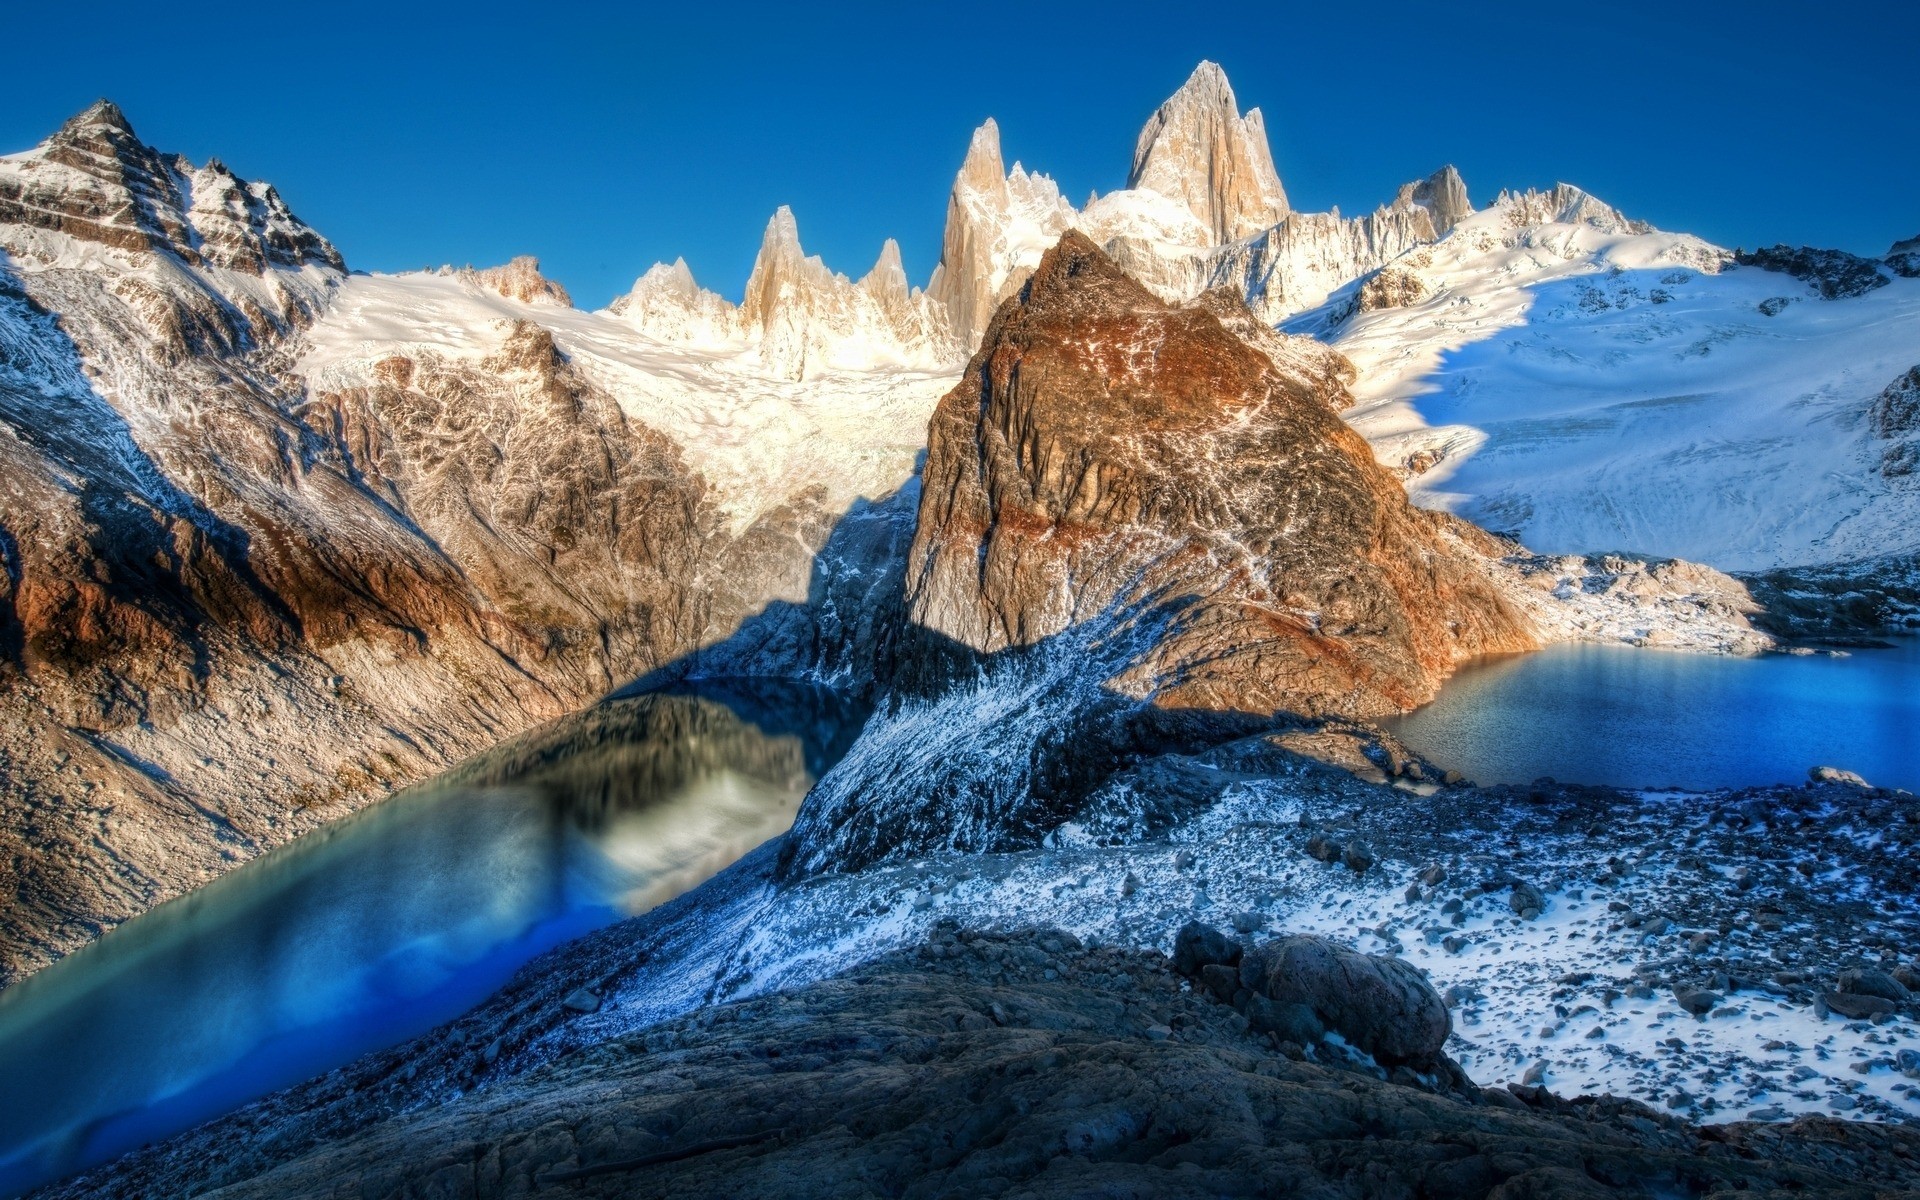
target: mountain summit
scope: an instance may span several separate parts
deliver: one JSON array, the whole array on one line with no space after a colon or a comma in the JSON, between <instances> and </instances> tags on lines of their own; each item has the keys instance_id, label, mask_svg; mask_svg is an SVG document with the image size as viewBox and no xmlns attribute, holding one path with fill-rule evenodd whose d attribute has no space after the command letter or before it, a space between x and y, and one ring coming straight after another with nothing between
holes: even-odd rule
<instances>
[{"instance_id":1,"label":"mountain summit","mask_svg":"<svg viewBox=\"0 0 1920 1200\"><path fill-rule=\"evenodd\" d=\"M1210 61L1202 61L1181 87L1156 112L1139 134L1127 187L1150 190L1183 204L1212 232L1215 243L1234 241L1273 226L1291 211L1272 159L1262 115L1257 107L1241 116L1230 84L1222 68Z\"/></svg>"}]
</instances>

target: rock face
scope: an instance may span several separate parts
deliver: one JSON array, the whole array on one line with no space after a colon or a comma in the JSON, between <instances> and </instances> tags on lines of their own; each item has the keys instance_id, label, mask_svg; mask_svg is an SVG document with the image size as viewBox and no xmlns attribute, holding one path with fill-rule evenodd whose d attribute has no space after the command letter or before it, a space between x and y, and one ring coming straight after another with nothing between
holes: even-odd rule
<instances>
[{"instance_id":1,"label":"rock face","mask_svg":"<svg viewBox=\"0 0 1920 1200\"><path fill-rule=\"evenodd\" d=\"M1242 117L1227 77L1218 65L1205 60L1148 121L1138 137L1126 187L1154 191L1185 206L1210 233L1213 244L1231 242L1271 227L1289 213L1288 201L1273 163L1261 112L1256 107Z\"/></svg>"},{"instance_id":2,"label":"rock face","mask_svg":"<svg viewBox=\"0 0 1920 1200\"><path fill-rule=\"evenodd\" d=\"M209 265L243 271L310 266L344 270L340 255L325 239L295 218L269 184L243 182L216 159L197 169L181 157L163 155L140 142L120 108L102 99L73 118L31 154L14 157L0 167L0 223L49 231L125 251L168 251L190 265Z\"/></svg>"},{"instance_id":3,"label":"rock face","mask_svg":"<svg viewBox=\"0 0 1920 1200\"><path fill-rule=\"evenodd\" d=\"M1823 299L1832 300L1855 297L1885 286L1891 281L1875 261L1842 251L1780 245L1748 252L1742 251L1735 255L1735 263L1787 274L1809 284Z\"/></svg>"},{"instance_id":4,"label":"rock face","mask_svg":"<svg viewBox=\"0 0 1920 1200\"><path fill-rule=\"evenodd\" d=\"M1336 416L1340 383L1324 355L1305 353L1279 361L1230 333L1208 304L1175 308L1132 281L1084 236L1069 232L1015 299L1004 304L960 385L943 400L933 419L919 523L906 578L911 619L982 654L1036 644L1078 624L1143 603L1184 608L1177 630L1145 651L1115 686L1163 705L1258 712L1377 714L1418 705L1467 654L1533 646L1529 628L1481 572L1470 529L1408 505L1398 485Z\"/></svg>"},{"instance_id":5,"label":"rock face","mask_svg":"<svg viewBox=\"0 0 1920 1200\"><path fill-rule=\"evenodd\" d=\"M466 269L461 274L476 284L523 304L551 303L564 307L572 307L572 299L563 287L542 275L538 260L531 256L517 256L503 266L478 270Z\"/></svg>"}]
</instances>

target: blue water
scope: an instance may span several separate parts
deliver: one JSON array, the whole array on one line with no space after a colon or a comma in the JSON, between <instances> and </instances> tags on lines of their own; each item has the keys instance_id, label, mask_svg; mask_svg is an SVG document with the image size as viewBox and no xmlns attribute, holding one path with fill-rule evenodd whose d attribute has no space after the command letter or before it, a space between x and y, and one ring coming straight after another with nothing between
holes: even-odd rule
<instances>
[{"instance_id":1,"label":"blue water","mask_svg":"<svg viewBox=\"0 0 1920 1200\"><path fill-rule=\"evenodd\" d=\"M495 992L521 964L549 948L684 892L789 826L807 787L844 752L865 715L827 692L776 683L618 698L507 743L436 780L306 836L131 922L0 994L0 1196L60 1177L435 1027Z\"/></svg>"},{"instance_id":2,"label":"blue water","mask_svg":"<svg viewBox=\"0 0 1920 1200\"><path fill-rule=\"evenodd\" d=\"M1899 639L1891 649L1857 649L1846 657L1775 655L1731 657L1590 644L1555 645L1531 654L1487 659L1463 668L1428 706L1386 724L1412 748L1479 783L1525 783L1545 775L1564 782L1697 789L1805 782L1810 766L1827 765L1855 771L1875 785L1920 791L1920 639Z\"/></svg>"}]
</instances>

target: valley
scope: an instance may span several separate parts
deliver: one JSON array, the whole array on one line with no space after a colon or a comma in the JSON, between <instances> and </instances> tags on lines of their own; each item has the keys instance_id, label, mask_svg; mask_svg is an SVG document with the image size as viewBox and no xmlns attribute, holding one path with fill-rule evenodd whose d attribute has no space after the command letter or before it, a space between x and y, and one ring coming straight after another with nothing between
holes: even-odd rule
<instances>
[{"instance_id":1,"label":"valley","mask_svg":"<svg viewBox=\"0 0 1920 1200\"><path fill-rule=\"evenodd\" d=\"M0 1106L0 1188L55 1195L523 1195L553 1187L733 1194L788 1172L797 1194L1110 1186L1144 1194L1256 1194L1347 1178L1367 1136L1385 1188L1462 1195L1792 1188L1811 1194L1909 1194L1920 1145L1920 931L1909 727L1920 530L1911 481L1920 291L1910 252L1730 251L1638 222L1574 187L1502 192L1482 210L1447 166L1360 218L1292 209L1259 114L1205 62L1141 129L1126 187L1072 206L1049 176L1003 160L993 120L972 134L949 198L939 267L916 289L891 239L857 281L805 254L792 210L773 213L738 305L660 263L605 309L584 312L535 264L361 274L263 184L153 149L103 100L0 168L0 1066L65 1082ZM1366 1003L1300 997L1250 965L1307 934L1347 979L1387 979ZM1689 776L1687 740L1662 731L1710 704L1718 737L1767 739L1769 753ZM1765 689L1818 672L1830 713L1803 717ZM788 1073L894 1101L800 1103L778 1084ZM1632 716L1606 724L1610 663L1631 661ZM1555 693L1488 682L1580 660ZM1722 667L1754 668L1739 703L1698 689ZM1020 1080L1053 1070L1081 1082L1050 1099ZM1465 1148L1443 1168L1421 1146L1435 1129ZM1534 770L1561 737L1576 771Z\"/></svg>"}]
</instances>

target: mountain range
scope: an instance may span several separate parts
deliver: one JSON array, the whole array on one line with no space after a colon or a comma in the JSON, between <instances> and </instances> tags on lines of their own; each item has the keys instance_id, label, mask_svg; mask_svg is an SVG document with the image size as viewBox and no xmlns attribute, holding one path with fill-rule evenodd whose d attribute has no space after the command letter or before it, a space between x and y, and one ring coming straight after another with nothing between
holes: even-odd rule
<instances>
[{"instance_id":1,"label":"mountain range","mask_svg":"<svg viewBox=\"0 0 1920 1200\"><path fill-rule=\"evenodd\" d=\"M1103 663L1100 681L1156 705L1341 719L1406 709L1470 654L1577 636L1754 648L1749 588L1714 569L1875 571L1916 550L1920 285L1910 246L1879 261L1785 248L1741 255L1634 221L1574 187L1505 192L1477 211L1458 172L1444 166L1362 217L1292 210L1256 109L1243 114L1223 72L1206 62L1142 127L1124 189L1072 206L1049 177L1003 161L991 119L971 135L949 199L940 261L924 289L911 286L891 240L857 282L805 254L793 212L773 214L740 304L700 288L683 262L655 265L606 310L583 312L527 258L491 269L359 274L269 186L153 150L105 100L0 165L0 767L4 777L0 981L13 981L134 914L379 796L640 677L709 673L791 674L851 684L928 674L952 652L1014 657L1100 618L1136 629L1142 603L1183 602L1174 626ZM1329 569L1366 563L1364 587Z\"/></svg>"}]
</instances>

